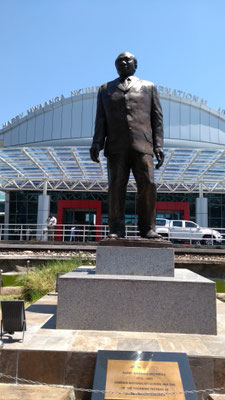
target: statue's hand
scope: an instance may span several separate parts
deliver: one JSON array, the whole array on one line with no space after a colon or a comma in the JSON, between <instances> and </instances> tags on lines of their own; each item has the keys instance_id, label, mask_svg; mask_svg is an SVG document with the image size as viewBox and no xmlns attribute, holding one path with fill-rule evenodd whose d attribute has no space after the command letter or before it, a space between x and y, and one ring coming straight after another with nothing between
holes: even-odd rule
<instances>
[{"instance_id":1,"label":"statue's hand","mask_svg":"<svg viewBox=\"0 0 225 400\"><path fill-rule=\"evenodd\" d=\"M97 148L93 147L91 147L90 150L90 154L91 160L98 163L100 162L99 155L99 150Z\"/></svg>"},{"instance_id":2,"label":"statue's hand","mask_svg":"<svg viewBox=\"0 0 225 400\"><path fill-rule=\"evenodd\" d=\"M163 165L164 159L164 153L162 149L158 149L160 150L156 150L155 153L158 163L156 165L156 169L158 169Z\"/></svg>"}]
</instances>

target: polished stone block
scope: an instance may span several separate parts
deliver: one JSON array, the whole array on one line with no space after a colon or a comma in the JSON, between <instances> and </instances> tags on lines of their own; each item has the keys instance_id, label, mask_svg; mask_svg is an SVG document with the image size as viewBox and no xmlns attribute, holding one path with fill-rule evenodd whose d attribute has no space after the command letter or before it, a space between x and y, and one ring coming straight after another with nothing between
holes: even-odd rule
<instances>
[{"instance_id":1,"label":"polished stone block","mask_svg":"<svg viewBox=\"0 0 225 400\"><path fill-rule=\"evenodd\" d=\"M208 334L216 334L216 300L215 283L188 270L175 270L175 277L155 277L131 275L93 275L73 272L66 274L59 278L59 293L57 313L57 328L62 329L116 331L154 332Z\"/></svg>"},{"instance_id":2,"label":"polished stone block","mask_svg":"<svg viewBox=\"0 0 225 400\"><path fill-rule=\"evenodd\" d=\"M174 249L172 248L135 247L109 246L100 246L97 248L96 259L96 274L121 275L130 275L153 276L174 276Z\"/></svg>"}]
</instances>

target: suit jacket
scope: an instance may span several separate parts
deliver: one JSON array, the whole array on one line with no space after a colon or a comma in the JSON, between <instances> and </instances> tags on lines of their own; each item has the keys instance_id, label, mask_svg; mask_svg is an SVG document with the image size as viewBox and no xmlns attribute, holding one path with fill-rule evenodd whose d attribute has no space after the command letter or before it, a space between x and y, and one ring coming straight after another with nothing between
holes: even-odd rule
<instances>
[{"instance_id":1,"label":"suit jacket","mask_svg":"<svg viewBox=\"0 0 225 400\"><path fill-rule=\"evenodd\" d=\"M158 94L156 88L152 82L145 81L133 76L127 89L125 89L119 78L102 85L99 89L97 100L97 108L95 125L95 129L92 146L100 150L104 148L104 153L106 157L111 154L120 153L124 153L131 148L139 152L153 155L153 151L163 147L163 116Z\"/></svg>"}]
</instances>

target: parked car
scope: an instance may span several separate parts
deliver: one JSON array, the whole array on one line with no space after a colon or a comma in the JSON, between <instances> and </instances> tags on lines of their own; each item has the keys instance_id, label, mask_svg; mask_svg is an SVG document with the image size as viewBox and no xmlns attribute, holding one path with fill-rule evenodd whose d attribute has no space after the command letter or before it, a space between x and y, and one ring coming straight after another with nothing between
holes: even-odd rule
<instances>
[{"instance_id":1,"label":"parked car","mask_svg":"<svg viewBox=\"0 0 225 400\"><path fill-rule=\"evenodd\" d=\"M190 241L190 243L199 245L203 244L208 245L212 245L218 243L218 244L222 243L223 238L221 234L217 231L213 229L201 227L197 224L191 221L181 220L170 220L162 218L156 218L156 232L160 234L165 238L167 238L174 242L181 242Z\"/></svg>"}]
</instances>

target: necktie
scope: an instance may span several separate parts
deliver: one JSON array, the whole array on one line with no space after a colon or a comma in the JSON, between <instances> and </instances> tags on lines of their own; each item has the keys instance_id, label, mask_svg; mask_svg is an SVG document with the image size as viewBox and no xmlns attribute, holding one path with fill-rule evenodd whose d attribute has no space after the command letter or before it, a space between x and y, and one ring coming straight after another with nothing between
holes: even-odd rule
<instances>
[{"instance_id":1,"label":"necktie","mask_svg":"<svg viewBox=\"0 0 225 400\"><path fill-rule=\"evenodd\" d=\"M121 83L122 83L125 90L128 88L130 80L129 76L128 78L123 78L121 79Z\"/></svg>"}]
</instances>

